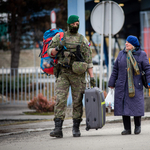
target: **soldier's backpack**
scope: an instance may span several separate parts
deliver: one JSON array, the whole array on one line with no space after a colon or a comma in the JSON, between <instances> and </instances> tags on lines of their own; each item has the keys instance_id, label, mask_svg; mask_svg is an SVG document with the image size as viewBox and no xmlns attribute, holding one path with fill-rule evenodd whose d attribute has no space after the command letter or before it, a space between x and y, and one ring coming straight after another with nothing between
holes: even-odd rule
<instances>
[{"instance_id":1,"label":"soldier's backpack","mask_svg":"<svg viewBox=\"0 0 150 150\"><path fill-rule=\"evenodd\" d=\"M43 47L41 48L41 52L39 56L40 58L41 56L41 60L40 67L43 72L44 73L48 75L53 75L54 73L53 69L54 67L54 63L58 64L57 63L57 58L55 57L51 57L47 54L47 50L50 43L52 39L55 35L59 33L60 37L60 42L63 38L64 32L62 29L50 29L46 31L43 36ZM48 63L49 65L49 67L46 67L45 68L44 63Z\"/></svg>"}]
</instances>

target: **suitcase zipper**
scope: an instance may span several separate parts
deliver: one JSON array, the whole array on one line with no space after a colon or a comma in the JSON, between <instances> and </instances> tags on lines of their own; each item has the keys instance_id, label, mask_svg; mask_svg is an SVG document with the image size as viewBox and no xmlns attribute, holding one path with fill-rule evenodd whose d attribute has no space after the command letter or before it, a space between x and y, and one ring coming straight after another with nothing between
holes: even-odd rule
<instances>
[{"instance_id":1,"label":"suitcase zipper","mask_svg":"<svg viewBox=\"0 0 150 150\"><path fill-rule=\"evenodd\" d=\"M102 126L104 126L104 122L103 113L103 106L105 103L105 101L102 101L101 93L102 93L99 89L100 95L100 102L102 114ZM100 109L99 112L100 114Z\"/></svg>"},{"instance_id":2,"label":"suitcase zipper","mask_svg":"<svg viewBox=\"0 0 150 150\"><path fill-rule=\"evenodd\" d=\"M103 125L103 110L102 103L101 92L100 93L100 102L101 108L102 120L102 127Z\"/></svg>"}]
</instances>

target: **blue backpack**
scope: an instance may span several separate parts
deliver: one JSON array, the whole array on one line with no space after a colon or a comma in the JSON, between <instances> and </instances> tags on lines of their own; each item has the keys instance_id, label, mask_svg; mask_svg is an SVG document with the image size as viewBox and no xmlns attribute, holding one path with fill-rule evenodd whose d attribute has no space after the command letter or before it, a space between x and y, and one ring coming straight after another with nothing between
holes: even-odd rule
<instances>
[{"instance_id":1,"label":"blue backpack","mask_svg":"<svg viewBox=\"0 0 150 150\"><path fill-rule=\"evenodd\" d=\"M41 52L39 56L40 57L41 57L40 69L41 68L43 72L44 73L48 75L52 75L54 74L53 70L54 66L54 62L56 65L58 61L57 59L57 55L55 58L51 57L47 54L47 50L50 43L52 39L55 35L59 33L60 37L60 41L63 40L64 32L62 29L50 29L46 31L43 36L43 47L41 47Z\"/></svg>"}]
</instances>

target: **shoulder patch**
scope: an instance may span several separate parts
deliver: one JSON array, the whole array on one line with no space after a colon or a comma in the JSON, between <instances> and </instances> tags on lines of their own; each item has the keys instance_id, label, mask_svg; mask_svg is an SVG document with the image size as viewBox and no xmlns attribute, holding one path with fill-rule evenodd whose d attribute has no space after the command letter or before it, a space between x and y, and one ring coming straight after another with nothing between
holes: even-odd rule
<instances>
[{"instance_id":1,"label":"shoulder patch","mask_svg":"<svg viewBox=\"0 0 150 150\"><path fill-rule=\"evenodd\" d=\"M91 44L90 41L88 45L90 48Z\"/></svg>"}]
</instances>

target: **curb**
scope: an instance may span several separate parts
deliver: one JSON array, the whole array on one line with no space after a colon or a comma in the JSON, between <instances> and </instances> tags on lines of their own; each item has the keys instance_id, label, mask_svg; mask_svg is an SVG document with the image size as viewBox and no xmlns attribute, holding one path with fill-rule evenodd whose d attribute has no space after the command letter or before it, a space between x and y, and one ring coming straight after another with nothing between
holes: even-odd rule
<instances>
[{"instance_id":1,"label":"curb","mask_svg":"<svg viewBox=\"0 0 150 150\"><path fill-rule=\"evenodd\" d=\"M0 119L0 121L33 121L46 120L50 120L51 121L53 119Z\"/></svg>"},{"instance_id":2,"label":"curb","mask_svg":"<svg viewBox=\"0 0 150 150\"><path fill-rule=\"evenodd\" d=\"M54 127L50 128L43 128L31 129L27 129L23 131L16 132L12 132L8 133L0 134L0 137L9 135L13 135L26 133L35 132L45 131L49 130L50 131L54 129ZM117 120L106 121L106 123L119 123L123 120L119 119L115 119ZM63 126L63 129L67 128L71 128L72 126L73 125L69 125L67 126ZM81 123L81 126L85 126L87 124L85 123ZM12 120L14 121L13 118ZM34 119L29 119L32 120Z\"/></svg>"},{"instance_id":3,"label":"curb","mask_svg":"<svg viewBox=\"0 0 150 150\"><path fill-rule=\"evenodd\" d=\"M8 133L0 134L0 137L10 135L23 134L23 133L38 132L45 131L49 130L49 131L53 130L54 126L53 128L43 128L31 129L27 129L23 131L16 132L12 132ZM105 124L110 123L121 123L122 121L122 119L113 119L111 120L107 120ZM146 117L142 117L141 120L142 121L146 120L150 120L150 116L144 116ZM69 125L67 126L63 126L63 129L67 128L71 128L72 126L73 125ZM85 123L81 123L81 126L85 126L86 124ZM27 121L32 120L36 120L34 119L26 119ZM135 119L131 118L131 122L132 121ZM44 120L42 119L35 119L38 120ZM13 118L12 120L14 121ZM8 120L7 118L6 120Z\"/></svg>"},{"instance_id":4,"label":"curb","mask_svg":"<svg viewBox=\"0 0 150 150\"><path fill-rule=\"evenodd\" d=\"M12 132L8 133L0 134L0 137L9 135L13 135L25 133L36 132L45 131L49 130L50 131L54 129L54 127L50 128L43 128L31 129L27 129L23 131L16 132ZM67 128L71 128L72 126L73 125L69 125L67 126L63 126L63 129ZM83 123L82 127L84 125Z\"/></svg>"}]
</instances>

